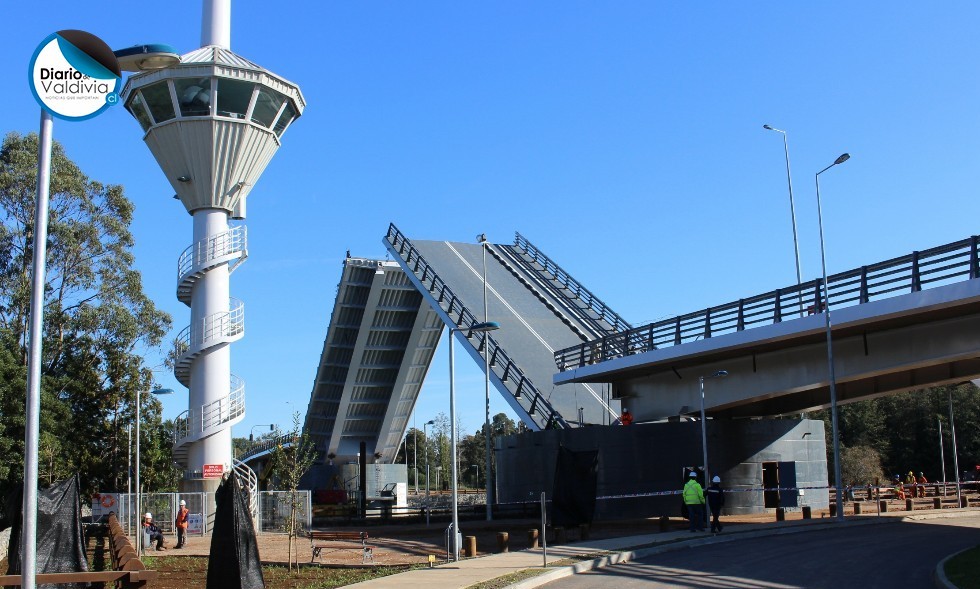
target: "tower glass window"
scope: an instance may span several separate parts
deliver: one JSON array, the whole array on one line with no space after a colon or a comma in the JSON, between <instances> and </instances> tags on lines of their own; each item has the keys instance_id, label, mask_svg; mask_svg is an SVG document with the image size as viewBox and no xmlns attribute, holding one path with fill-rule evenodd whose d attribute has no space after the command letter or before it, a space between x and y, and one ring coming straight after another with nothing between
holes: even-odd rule
<instances>
[{"instance_id":1,"label":"tower glass window","mask_svg":"<svg viewBox=\"0 0 980 589\"><path fill-rule=\"evenodd\" d=\"M211 83L211 78L182 78L174 80L175 91L180 108L183 117L199 116L210 116L210 107L211 97L210 93Z\"/></svg>"},{"instance_id":2,"label":"tower glass window","mask_svg":"<svg viewBox=\"0 0 980 589\"><path fill-rule=\"evenodd\" d=\"M281 137L284 131L296 116L296 112L290 100L285 107L273 130L277 136Z\"/></svg>"},{"instance_id":3,"label":"tower glass window","mask_svg":"<svg viewBox=\"0 0 980 589\"><path fill-rule=\"evenodd\" d=\"M153 124L145 108L145 105L141 94L136 91L126 105L127 110L135 117L144 131L146 131Z\"/></svg>"},{"instance_id":4,"label":"tower glass window","mask_svg":"<svg viewBox=\"0 0 980 589\"><path fill-rule=\"evenodd\" d=\"M285 97L281 94L273 90L261 86L258 95L251 119L254 122L267 128L271 127L283 104Z\"/></svg>"},{"instance_id":5,"label":"tower glass window","mask_svg":"<svg viewBox=\"0 0 980 589\"><path fill-rule=\"evenodd\" d=\"M219 116L230 117L238 119L244 119L250 103L254 87L254 83L228 79L220 79L218 83L217 114Z\"/></svg>"},{"instance_id":6,"label":"tower glass window","mask_svg":"<svg viewBox=\"0 0 980 589\"><path fill-rule=\"evenodd\" d=\"M176 116L172 99L167 81L161 81L147 86L141 90L142 95L145 102L155 123L160 123L172 119Z\"/></svg>"}]
</instances>

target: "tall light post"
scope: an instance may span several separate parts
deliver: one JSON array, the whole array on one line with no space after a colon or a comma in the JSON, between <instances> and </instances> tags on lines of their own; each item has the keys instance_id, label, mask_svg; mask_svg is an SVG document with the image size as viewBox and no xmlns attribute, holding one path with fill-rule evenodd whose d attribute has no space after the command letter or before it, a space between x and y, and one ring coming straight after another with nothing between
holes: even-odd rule
<instances>
[{"instance_id":1,"label":"tall light post","mask_svg":"<svg viewBox=\"0 0 980 589\"><path fill-rule=\"evenodd\" d=\"M941 467L942 471L943 491L943 497L946 493L946 473L945 468L944 447L942 431L941 417L937 416L938 429L939 435L940 457Z\"/></svg>"},{"instance_id":2,"label":"tall light post","mask_svg":"<svg viewBox=\"0 0 980 589\"><path fill-rule=\"evenodd\" d=\"M952 396L952 388L949 391L949 412L950 426L954 463L955 478L957 497L957 505L958 507L962 505L960 478L960 473L958 465L958 454L956 440L955 421L954 423Z\"/></svg>"},{"instance_id":3,"label":"tall light post","mask_svg":"<svg viewBox=\"0 0 980 589\"><path fill-rule=\"evenodd\" d=\"M787 179L791 212L791 219L795 255L797 282L798 286L799 308L800 316L803 317L802 283L802 279L797 227L790 167L790 159L789 155L787 133L780 129L764 124L764 129L776 132L781 134L783 139Z\"/></svg>"},{"instance_id":4,"label":"tall light post","mask_svg":"<svg viewBox=\"0 0 980 589\"><path fill-rule=\"evenodd\" d=\"M429 420L423 424L423 432L426 444L425 451L426 484L426 500L428 501L430 490L429 456L428 449L427 426L430 425L434 425L434 420ZM417 453L417 447L416 449L416 455Z\"/></svg>"},{"instance_id":5,"label":"tall light post","mask_svg":"<svg viewBox=\"0 0 980 589\"><path fill-rule=\"evenodd\" d=\"M139 524L142 520L141 490L140 473L140 450L141 446L140 433L141 411L141 394L139 389L137 388L135 396L136 443L135 464L135 481L136 493L135 497L137 520L137 524L134 528L137 542L137 556L142 555L142 530ZM166 395L175 393L172 389L166 388L151 390L149 394L158 395Z\"/></svg>"},{"instance_id":6,"label":"tall light post","mask_svg":"<svg viewBox=\"0 0 980 589\"><path fill-rule=\"evenodd\" d=\"M275 431L275 424L262 424L256 425L251 427L249 438L250 443L254 442L254 433L255 429L259 428L268 427L270 433Z\"/></svg>"},{"instance_id":7,"label":"tall light post","mask_svg":"<svg viewBox=\"0 0 980 589\"><path fill-rule=\"evenodd\" d=\"M494 500L494 487L491 483L492 475L492 450L491 437L492 433L490 417L490 383L489 360L490 356L489 339L485 336L484 352L485 384L485 461L486 485L486 521L492 521L492 507ZM488 310L487 249L489 245L485 233L477 237L482 249L483 267L483 287L484 323L489 323Z\"/></svg>"},{"instance_id":8,"label":"tall light post","mask_svg":"<svg viewBox=\"0 0 980 589\"><path fill-rule=\"evenodd\" d=\"M45 282L53 124L52 114L42 107L39 128L37 175L30 306L27 390L25 401L25 450L22 511L23 517L21 534L22 558L22 588L32 589L36 587L37 507L39 429L41 366L44 288ZM171 46L154 44L137 46L115 52L121 71L134 72L169 67L180 62L180 57ZM138 53L140 58L133 58Z\"/></svg>"},{"instance_id":9,"label":"tall light post","mask_svg":"<svg viewBox=\"0 0 980 589\"><path fill-rule=\"evenodd\" d=\"M704 381L708 379L721 378L728 376L727 370L720 370L710 375L699 377L700 395L700 410L703 458L705 487L710 483L710 473L708 463L708 451L706 435L705 395Z\"/></svg>"},{"instance_id":10,"label":"tall light post","mask_svg":"<svg viewBox=\"0 0 980 589\"><path fill-rule=\"evenodd\" d=\"M829 294L826 264L824 235L822 219L822 209L819 184L819 175L835 166L843 163L850 158L849 153L843 153L833 163L816 173L815 177L821 256L823 283L823 309L825 316L825 321L827 348L833 445L836 504L836 517L838 521L843 521L842 485L841 480L837 401L835 376Z\"/></svg>"},{"instance_id":11,"label":"tall light post","mask_svg":"<svg viewBox=\"0 0 980 589\"><path fill-rule=\"evenodd\" d=\"M449 328L448 332L449 340L450 399L450 408L451 478L451 491L453 535L452 539L454 562L458 562L460 549L461 533L459 528L458 505L458 477L456 417L454 373L455 374L454 333L465 331L470 334L477 333L485 333L499 329L499 324L492 322L484 322L474 324L467 328Z\"/></svg>"}]
</instances>

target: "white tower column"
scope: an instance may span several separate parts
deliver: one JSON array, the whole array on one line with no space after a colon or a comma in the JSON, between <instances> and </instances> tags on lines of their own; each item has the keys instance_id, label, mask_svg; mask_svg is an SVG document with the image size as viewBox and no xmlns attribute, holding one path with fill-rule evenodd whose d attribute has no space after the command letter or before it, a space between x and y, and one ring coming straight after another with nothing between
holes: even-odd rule
<instances>
[{"instance_id":1,"label":"white tower column","mask_svg":"<svg viewBox=\"0 0 980 589\"><path fill-rule=\"evenodd\" d=\"M228 411L228 404L218 407L214 403L229 396L231 361L229 344L225 343L204 350L191 367L189 394L189 404L193 419L205 419L209 411ZM218 331L226 330L230 293L228 265L222 264L209 269L194 286L191 302L191 341L214 338ZM193 235L196 258L209 259L220 253L219 235L223 237L228 228L228 212L220 209L200 209L193 212ZM189 450L189 463L195 467L205 464L223 464L225 470L229 469L232 454L231 431L229 427L193 443ZM193 415L196 408L198 415Z\"/></svg>"},{"instance_id":2,"label":"white tower column","mask_svg":"<svg viewBox=\"0 0 980 589\"><path fill-rule=\"evenodd\" d=\"M231 0L207 0L203 1L201 46L205 47L213 45L226 49L230 49L230 39L231 29L230 25L231 15Z\"/></svg>"}]
</instances>

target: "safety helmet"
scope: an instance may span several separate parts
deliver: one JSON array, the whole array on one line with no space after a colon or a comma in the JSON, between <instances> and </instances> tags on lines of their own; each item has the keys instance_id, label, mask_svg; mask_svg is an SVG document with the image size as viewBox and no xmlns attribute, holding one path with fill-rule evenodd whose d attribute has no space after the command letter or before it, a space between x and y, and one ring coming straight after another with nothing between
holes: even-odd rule
<instances>
[{"instance_id":1,"label":"safety helmet","mask_svg":"<svg viewBox=\"0 0 980 589\"><path fill-rule=\"evenodd\" d=\"M184 500L180 500L179 505L182 506L186 506L186 501Z\"/></svg>"},{"instance_id":2,"label":"safety helmet","mask_svg":"<svg viewBox=\"0 0 980 589\"><path fill-rule=\"evenodd\" d=\"M153 519L153 517L151 513L146 513L144 517L144 519Z\"/></svg>"},{"instance_id":3,"label":"safety helmet","mask_svg":"<svg viewBox=\"0 0 980 589\"><path fill-rule=\"evenodd\" d=\"M714 476L712 480L713 483L720 483L721 481L720 477L718 476Z\"/></svg>"},{"instance_id":4,"label":"safety helmet","mask_svg":"<svg viewBox=\"0 0 980 589\"><path fill-rule=\"evenodd\" d=\"M689 475L689 477L694 478L697 476L696 472L692 471L691 471Z\"/></svg>"}]
</instances>

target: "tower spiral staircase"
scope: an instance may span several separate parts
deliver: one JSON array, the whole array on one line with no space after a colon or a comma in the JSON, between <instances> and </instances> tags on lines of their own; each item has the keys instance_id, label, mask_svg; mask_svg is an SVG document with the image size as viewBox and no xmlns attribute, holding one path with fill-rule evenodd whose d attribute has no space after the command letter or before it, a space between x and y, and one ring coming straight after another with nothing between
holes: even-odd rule
<instances>
[{"instance_id":1,"label":"tower spiral staircase","mask_svg":"<svg viewBox=\"0 0 980 589\"><path fill-rule=\"evenodd\" d=\"M230 298L227 311L212 314L184 328L178 335L174 344L174 372L177 379L183 386L190 387L191 370L195 361L202 353L219 346L226 346L244 337L244 303L238 299ZM173 450L173 459L186 470L188 466L188 453L193 443L228 429L242 420L245 414L245 382L232 373L228 395L204 405L190 408L175 419L175 442ZM227 263L229 274L247 259L247 231L245 226L238 226L214 235L210 235L185 249L178 261L177 298L186 305L191 306L193 287L207 272ZM233 460L233 471L239 482L248 493L253 517L257 514L257 478L253 470L243 463ZM198 473L188 473L193 477L202 475Z\"/></svg>"}]
</instances>

